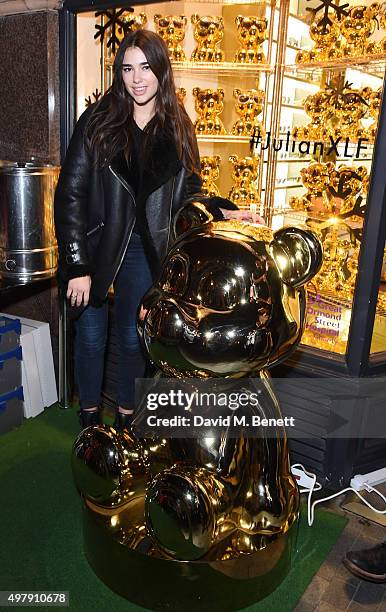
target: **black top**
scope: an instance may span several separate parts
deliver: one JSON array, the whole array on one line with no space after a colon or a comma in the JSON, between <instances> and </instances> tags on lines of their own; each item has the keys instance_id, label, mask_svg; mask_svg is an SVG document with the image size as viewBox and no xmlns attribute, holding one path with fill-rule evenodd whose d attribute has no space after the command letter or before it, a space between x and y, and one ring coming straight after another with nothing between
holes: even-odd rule
<instances>
[{"instance_id":1,"label":"black top","mask_svg":"<svg viewBox=\"0 0 386 612\"><path fill-rule=\"evenodd\" d=\"M133 188L136 198L136 221L133 231L138 234L141 234L141 220L145 212L144 207L145 203L143 198L141 198L142 179L145 161L144 158L145 133L138 126L133 119L131 126L132 147L131 152L131 158L128 165L129 183Z\"/></svg>"}]
</instances>

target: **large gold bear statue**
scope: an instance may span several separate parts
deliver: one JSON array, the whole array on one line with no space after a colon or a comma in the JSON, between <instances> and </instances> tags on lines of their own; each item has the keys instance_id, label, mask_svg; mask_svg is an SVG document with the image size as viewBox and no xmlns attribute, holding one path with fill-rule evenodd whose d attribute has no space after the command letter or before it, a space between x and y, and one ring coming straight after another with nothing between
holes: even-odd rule
<instances>
[{"instance_id":1,"label":"large gold bear statue","mask_svg":"<svg viewBox=\"0 0 386 612\"><path fill-rule=\"evenodd\" d=\"M138 439L134 435L146 410L146 403L136 413L133 430L120 433L106 426L87 427L76 439L73 455L73 474L84 503L84 536L86 556L97 575L113 589L128 599L151 609L170 610L237 610L264 597L278 586L290 568L299 509L299 493L290 469L285 429L280 425L268 434L263 429L247 432L245 427L232 437L226 431L210 436ZM322 257L320 244L312 232L292 227L273 232L270 228L224 219L220 208L211 204L220 198L192 200L177 216L175 226L176 241L169 252L158 280L143 298L139 330L148 355L164 376L174 375L188 381L208 378L213 386L253 377L259 382L260 398L256 410L259 417L281 419L281 413L266 369L286 358L296 347L302 336L306 306L304 286L319 269Z\"/></svg>"}]
</instances>

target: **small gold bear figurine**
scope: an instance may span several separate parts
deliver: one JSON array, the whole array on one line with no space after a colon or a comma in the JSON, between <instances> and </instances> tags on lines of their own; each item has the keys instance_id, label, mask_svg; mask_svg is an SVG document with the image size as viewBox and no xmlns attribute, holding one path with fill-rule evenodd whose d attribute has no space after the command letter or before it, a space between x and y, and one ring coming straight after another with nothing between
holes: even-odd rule
<instances>
[{"instance_id":1,"label":"small gold bear figurine","mask_svg":"<svg viewBox=\"0 0 386 612\"><path fill-rule=\"evenodd\" d=\"M201 156L201 177L203 181L202 188L202 192L209 197L220 196L220 192L217 186L214 181L218 179L219 175L219 166L222 158L218 155L212 156Z\"/></svg>"},{"instance_id":2,"label":"small gold bear figurine","mask_svg":"<svg viewBox=\"0 0 386 612\"><path fill-rule=\"evenodd\" d=\"M364 87L360 89L353 88L351 83L346 83L343 89L336 95L332 99L331 107L335 115L338 120L337 124L333 130L334 137L349 138L354 141L359 138L367 138L366 130L360 121L366 116L369 106L368 102L373 91L370 87Z\"/></svg>"},{"instance_id":3,"label":"small gold bear figurine","mask_svg":"<svg viewBox=\"0 0 386 612\"><path fill-rule=\"evenodd\" d=\"M331 174L334 168L334 164L330 162L325 163L321 162L315 162L301 169L300 173L302 182L307 191L303 196L290 198L289 203L294 210L298 210L312 212L319 215L329 214L333 211L332 204L332 197L328 189Z\"/></svg>"},{"instance_id":4,"label":"small gold bear figurine","mask_svg":"<svg viewBox=\"0 0 386 612\"><path fill-rule=\"evenodd\" d=\"M354 167L343 165L332 171L330 175L330 183L328 189L332 196L334 201L334 210L336 209L340 215L353 211L358 198L361 192L365 194L368 178L368 174L367 170L364 166ZM353 219L350 215L352 221Z\"/></svg>"},{"instance_id":5,"label":"small gold bear figurine","mask_svg":"<svg viewBox=\"0 0 386 612\"><path fill-rule=\"evenodd\" d=\"M235 19L238 31L238 36L241 46L234 58L234 62L247 63L266 63L266 57L263 51L262 46L263 42L267 39L268 35L267 33L268 21L265 17L249 16L238 15Z\"/></svg>"},{"instance_id":6,"label":"small gold bear figurine","mask_svg":"<svg viewBox=\"0 0 386 612\"><path fill-rule=\"evenodd\" d=\"M265 131L263 125L257 118L262 112L265 95L265 91L253 89L246 90L234 89L233 91L233 95L236 101L235 105L236 110L240 117L234 124L232 128L232 134L240 136L245 135L260 134L263 138L265 135Z\"/></svg>"},{"instance_id":7,"label":"small gold bear figurine","mask_svg":"<svg viewBox=\"0 0 386 612\"><path fill-rule=\"evenodd\" d=\"M348 11L348 15L342 19L340 28L342 34L346 40L343 45L343 55L350 56L362 55L373 52L374 43L370 43L368 40L375 30L378 24L377 17L380 10L380 4L374 3L369 6L359 5L361 6L352 6Z\"/></svg>"},{"instance_id":8,"label":"small gold bear figurine","mask_svg":"<svg viewBox=\"0 0 386 612\"><path fill-rule=\"evenodd\" d=\"M312 23L310 27L310 36L316 45L310 50L299 50L294 61L297 63L306 63L322 61L327 61L341 56L340 44L339 40L340 36L340 31L338 22L334 14L329 14L328 16L331 23L325 23L320 19Z\"/></svg>"},{"instance_id":9,"label":"small gold bear figurine","mask_svg":"<svg viewBox=\"0 0 386 612\"><path fill-rule=\"evenodd\" d=\"M378 43L374 43L371 49L371 43L369 43L368 48L369 52L375 53L386 53L386 36ZM384 31L386 28L386 2L383 2L381 6L380 13L380 26Z\"/></svg>"},{"instance_id":10,"label":"small gold bear figurine","mask_svg":"<svg viewBox=\"0 0 386 612\"><path fill-rule=\"evenodd\" d=\"M194 37L198 45L194 50L191 56L191 61L204 62L220 62L224 61L224 52L218 47L224 36L224 22L222 16L201 16L194 13L191 17L191 21L194 27Z\"/></svg>"},{"instance_id":11,"label":"small gold bear figurine","mask_svg":"<svg viewBox=\"0 0 386 612\"><path fill-rule=\"evenodd\" d=\"M195 110L199 116L195 123L195 129L197 134L219 135L226 134L225 128L219 116L223 110L224 90L220 88L218 89L201 89L196 87L192 90L195 100Z\"/></svg>"},{"instance_id":12,"label":"small gold bear figurine","mask_svg":"<svg viewBox=\"0 0 386 612\"><path fill-rule=\"evenodd\" d=\"M125 28L125 32L129 32L141 29L147 24L147 18L146 14L141 12L142 13L135 14L131 13L124 17L124 21L126 25Z\"/></svg>"},{"instance_id":13,"label":"small gold bear figurine","mask_svg":"<svg viewBox=\"0 0 386 612\"><path fill-rule=\"evenodd\" d=\"M248 156L244 157L240 157L237 155L231 155L228 160L233 164L232 176L234 183L229 193L228 198L233 202L239 206L248 206L255 203L260 205L260 198L256 186L258 171L259 158L255 156L253 157Z\"/></svg>"},{"instance_id":14,"label":"small gold bear figurine","mask_svg":"<svg viewBox=\"0 0 386 612\"><path fill-rule=\"evenodd\" d=\"M346 263L348 259L350 251L350 242L345 238L340 237L339 226L331 225L328 230L323 242L323 265L318 274L313 281L318 291L322 292L333 293L344 295L346 284L346 276L345 271Z\"/></svg>"},{"instance_id":15,"label":"small gold bear figurine","mask_svg":"<svg viewBox=\"0 0 386 612\"><path fill-rule=\"evenodd\" d=\"M187 22L187 18L183 15L169 15L163 16L159 14L154 14L154 21L157 33L161 36L166 43L168 47L170 59L173 61L186 61L186 56L182 47L181 42L184 40Z\"/></svg>"},{"instance_id":16,"label":"small gold bear figurine","mask_svg":"<svg viewBox=\"0 0 386 612\"><path fill-rule=\"evenodd\" d=\"M328 127L328 121L332 116L332 111L330 107L330 94L324 89L322 89L317 92L308 96L307 97L304 104L304 109L309 117L311 118L311 123L303 126L296 126L292 132L294 139L299 140L316 140L325 141L328 137L329 132Z\"/></svg>"}]
</instances>

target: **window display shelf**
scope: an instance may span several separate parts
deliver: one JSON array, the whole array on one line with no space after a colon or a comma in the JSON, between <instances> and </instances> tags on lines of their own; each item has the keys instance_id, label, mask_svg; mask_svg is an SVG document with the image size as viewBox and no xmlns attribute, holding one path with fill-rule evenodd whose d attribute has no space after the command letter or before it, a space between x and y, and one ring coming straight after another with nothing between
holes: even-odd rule
<instances>
[{"instance_id":1,"label":"window display shelf","mask_svg":"<svg viewBox=\"0 0 386 612\"><path fill-rule=\"evenodd\" d=\"M263 63L259 64L228 62L201 62L186 61L182 62L172 62L173 71L176 73L190 71L197 73L207 74L213 76L217 75L226 76L235 76L235 72L236 74L256 77L256 73L261 72L266 72L270 73L274 70L273 66Z\"/></svg>"},{"instance_id":2,"label":"window display shelf","mask_svg":"<svg viewBox=\"0 0 386 612\"><path fill-rule=\"evenodd\" d=\"M296 76L308 82L310 73L313 79L321 79L324 72L327 70L331 72L340 72L347 69L357 70L376 77L383 78L386 66L386 54L380 54L378 55L373 55L346 57L338 58L323 62L315 62L287 65L285 67L285 76Z\"/></svg>"},{"instance_id":3,"label":"window display shelf","mask_svg":"<svg viewBox=\"0 0 386 612\"><path fill-rule=\"evenodd\" d=\"M302 103L301 104L300 100L298 104L292 104L284 103L282 104L282 108L286 108L295 110L299 110L304 111L304 109Z\"/></svg>"},{"instance_id":4,"label":"window display shelf","mask_svg":"<svg viewBox=\"0 0 386 612\"><path fill-rule=\"evenodd\" d=\"M300 188L304 188L303 184L302 182L298 182L294 183L295 182L289 182L285 184L281 184L276 182L275 186L275 190L292 189Z\"/></svg>"},{"instance_id":5,"label":"window display shelf","mask_svg":"<svg viewBox=\"0 0 386 612\"><path fill-rule=\"evenodd\" d=\"M252 136L240 136L229 134L225 134L223 135L197 135L197 142L224 143L231 143L229 142L238 143L250 143Z\"/></svg>"},{"instance_id":6,"label":"window display shelf","mask_svg":"<svg viewBox=\"0 0 386 612\"><path fill-rule=\"evenodd\" d=\"M308 163L312 161L313 161L311 157L303 158L290 157L288 158L279 158L277 161L277 163L294 163L301 164Z\"/></svg>"},{"instance_id":7,"label":"window display shelf","mask_svg":"<svg viewBox=\"0 0 386 612\"><path fill-rule=\"evenodd\" d=\"M253 63L240 63L227 61L223 62L206 62L190 61L189 60L181 62L171 61L173 72L177 74L182 72L191 71L195 73L199 73L212 76L216 75L227 76L235 76L235 73L256 77L256 73L271 73L274 71L274 67L266 63L261 63L257 64ZM105 67L112 67L114 62L114 58L106 58L105 63Z\"/></svg>"},{"instance_id":8,"label":"window display shelf","mask_svg":"<svg viewBox=\"0 0 386 612\"><path fill-rule=\"evenodd\" d=\"M315 74L316 71L309 71L303 70L301 73L297 74L297 70L300 72L297 66L295 71L295 67L291 68L290 73L287 72L289 67L286 67L284 74L284 79L288 79L297 81L304 84L311 85L314 87L321 87L321 74Z\"/></svg>"},{"instance_id":9,"label":"window display shelf","mask_svg":"<svg viewBox=\"0 0 386 612\"><path fill-rule=\"evenodd\" d=\"M230 5L247 5L245 4L262 5L269 6L269 4L265 2L259 2L255 0L195 0L194 4L214 4L225 5L229 6Z\"/></svg>"}]
</instances>

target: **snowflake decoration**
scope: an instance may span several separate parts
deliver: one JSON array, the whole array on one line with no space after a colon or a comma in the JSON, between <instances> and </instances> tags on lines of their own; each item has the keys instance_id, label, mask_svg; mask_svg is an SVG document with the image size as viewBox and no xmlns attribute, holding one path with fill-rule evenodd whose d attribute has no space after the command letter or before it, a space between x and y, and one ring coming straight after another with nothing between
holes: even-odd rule
<instances>
[{"instance_id":1,"label":"snowflake decoration","mask_svg":"<svg viewBox=\"0 0 386 612\"><path fill-rule=\"evenodd\" d=\"M133 7L127 7L127 8L102 11L95 13L95 17L97 18L101 16L107 17L107 21L103 24L96 24L94 29L98 30L94 36L94 40L100 38L100 42L103 43L105 35L110 29L110 35L107 41L107 47L111 47L113 54L115 54L116 50L120 43L119 35L126 34L128 29L128 25L121 17L127 12L134 12Z\"/></svg>"},{"instance_id":2,"label":"snowflake decoration","mask_svg":"<svg viewBox=\"0 0 386 612\"><path fill-rule=\"evenodd\" d=\"M345 213L339 215L339 218L344 219L350 218L350 220L355 220L351 217L356 217L363 220L366 210L366 202L363 196L359 196L356 200L353 208L349 211ZM353 229L354 236L356 233ZM360 230L362 228L357 228Z\"/></svg>"},{"instance_id":3,"label":"snowflake decoration","mask_svg":"<svg viewBox=\"0 0 386 612\"><path fill-rule=\"evenodd\" d=\"M329 185L328 190L334 197L340 198L344 200L347 197L351 194L352 190L351 188L344 189L344 184L347 180L342 176L340 176L337 190L331 185ZM350 177L355 179L361 181L361 176L357 173L355 171L351 171Z\"/></svg>"},{"instance_id":4,"label":"snowflake decoration","mask_svg":"<svg viewBox=\"0 0 386 612\"><path fill-rule=\"evenodd\" d=\"M317 24L322 26L322 32L326 35L328 26L331 26L333 22L332 21L329 15L329 10L331 9L335 12L339 22L343 16L348 16L348 11L344 10L349 6L349 3L346 3L340 6L336 4L334 4L333 0L320 0L321 3L316 7L314 8L307 7L306 10L312 13L312 18L315 18L316 14L321 10L324 9L324 15ZM307 0L308 2L312 0Z\"/></svg>"},{"instance_id":5,"label":"snowflake decoration","mask_svg":"<svg viewBox=\"0 0 386 612\"><path fill-rule=\"evenodd\" d=\"M95 102L97 102L100 98L102 96L102 92L99 91L97 87L94 93L93 91L92 94L91 94L94 99L93 101L90 95L86 98L85 99L86 107L88 107Z\"/></svg>"},{"instance_id":6,"label":"snowflake decoration","mask_svg":"<svg viewBox=\"0 0 386 612\"><path fill-rule=\"evenodd\" d=\"M360 102L368 106L370 106L365 99L357 92L351 90L351 86L354 84L347 81L345 82L342 81L341 83L335 86L332 85L328 86L328 90L331 94L331 106L339 105L339 101L344 100L342 101L347 102L347 96L351 96L355 97L356 101Z\"/></svg>"}]
</instances>

